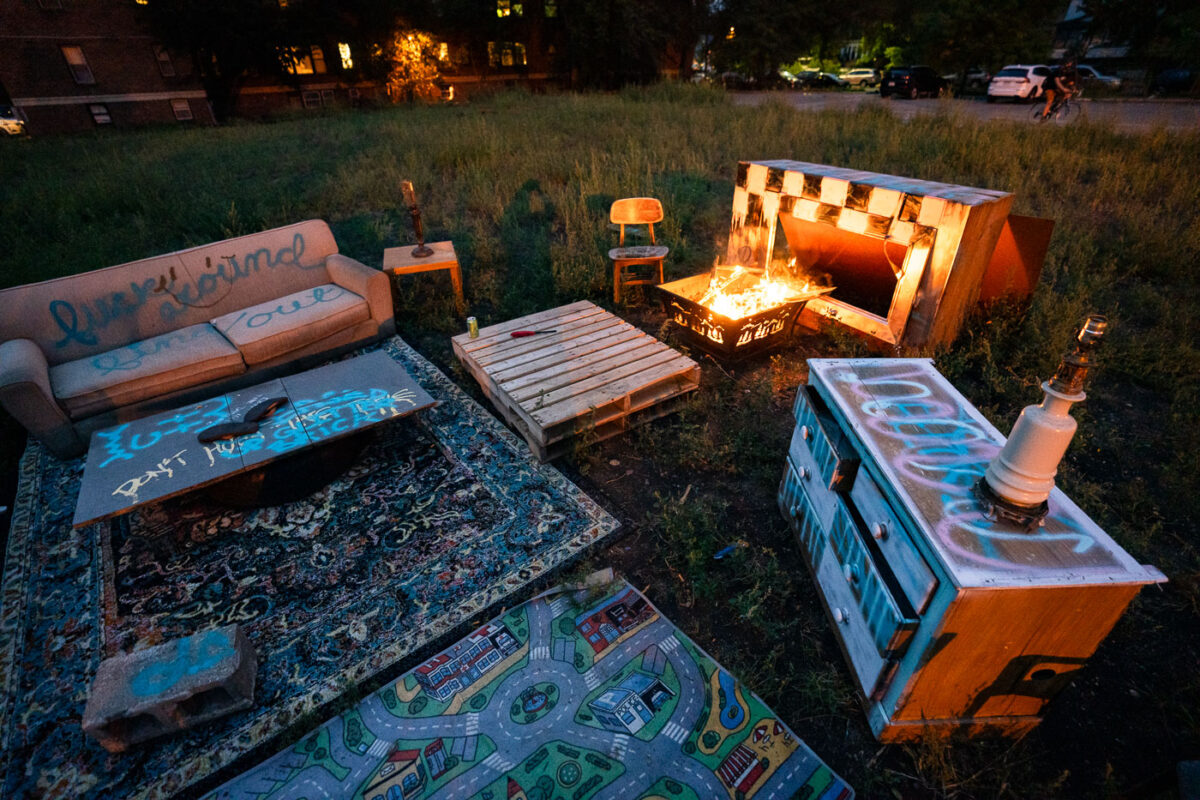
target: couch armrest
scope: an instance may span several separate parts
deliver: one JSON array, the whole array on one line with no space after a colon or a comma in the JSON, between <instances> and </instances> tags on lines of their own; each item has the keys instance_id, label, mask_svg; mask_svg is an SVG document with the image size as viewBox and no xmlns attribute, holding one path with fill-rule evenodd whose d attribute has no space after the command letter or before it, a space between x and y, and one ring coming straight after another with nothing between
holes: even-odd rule
<instances>
[{"instance_id":1,"label":"couch armrest","mask_svg":"<svg viewBox=\"0 0 1200 800\"><path fill-rule=\"evenodd\" d=\"M381 335L389 335L394 332L394 315L391 291L390 276L386 273L369 267L356 260L341 254L332 254L326 257L325 263L331 282L358 294L367 300L372 318L381 325Z\"/></svg>"},{"instance_id":2,"label":"couch armrest","mask_svg":"<svg viewBox=\"0 0 1200 800\"><path fill-rule=\"evenodd\" d=\"M68 416L55 399L50 385L47 361L43 352L33 341L26 339L14 339L0 343L0 405L33 435L45 443L55 455L65 458L80 454L86 449L86 442L80 437Z\"/></svg>"}]
</instances>

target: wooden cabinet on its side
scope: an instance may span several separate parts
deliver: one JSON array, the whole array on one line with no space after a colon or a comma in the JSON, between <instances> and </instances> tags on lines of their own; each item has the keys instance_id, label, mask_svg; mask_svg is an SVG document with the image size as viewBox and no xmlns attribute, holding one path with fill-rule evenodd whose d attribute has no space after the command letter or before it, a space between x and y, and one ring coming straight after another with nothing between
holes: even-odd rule
<instances>
[{"instance_id":1,"label":"wooden cabinet on its side","mask_svg":"<svg viewBox=\"0 0 1200 800\"><path fill-rule=\"evenodd\" d=\"M794 408L796 423L778 496L780 508L795 533L859 689L866 700L871 731L883 741L918 738L927 726L996 726L1018 734L1039 723L1042 709L1094 652L1142 585L1166 580L1156 568L1139 564L1062 493L1054 489L1045 523L1031 533L986 517L971 490L1005 439L926 359L811 359L809 384L799 387Z\"/></svg>"}]
</instances>

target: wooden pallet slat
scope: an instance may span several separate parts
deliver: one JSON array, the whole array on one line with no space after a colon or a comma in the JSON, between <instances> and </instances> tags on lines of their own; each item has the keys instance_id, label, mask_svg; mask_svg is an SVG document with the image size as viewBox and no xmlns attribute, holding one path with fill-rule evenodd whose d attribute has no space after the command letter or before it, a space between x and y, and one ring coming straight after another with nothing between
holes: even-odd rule
<instances>
[{"instance_id":1,"label":"wooden pallet slat","mask_svg":"<svg viewBox=\"0 0 1200 800\"><path fill-rule=\"evenodd\" d=\"M697 363L617 317L584 300L484 328L475 340L462 333L452 338L454 353L505 420L526 439L534 453L542 460L552 459L574 446L574 438L585 434L589 441L605 439L676 409L683 396L699 387L700 368ZM512 339L511 331L553 329L555 333Z\"/></svg>"},{"instance_id":2,"label":"wooden pallet slat","mask_svg":"<svg viewBox=\"0 0 1200 800\"><path fill-rule=\"evenodd\" d=\"M526 373L506 381L497 381L500 388L519 400L523 390L531 386L540 386L542 391L548 391L593 377L630 360L635 360L654 352L655 342L644 338L633 338L579 357L571 365L570 369L564 369L563 363L553 363L535 372Z\"/></svg>"},{"instance_id":3,"label":"wooden pallet slat","mask_svg":"<svg viewBox=\"0 0 1200 800\"><path fill-rule=\"evenodd\" d=\"M508 381L534 371L538 371L549 366L569 363L574 359L645 336L633 326L623 326L610 328L573 340L562 348L545 348L539 351L526 353L502 363L489 366L490 373L500 381Z\"/></svg>"},{"instance_id":4,"label":"wooden pallet slat","mask_svg":"<svg viewBox=\"0 0 1200 800\"><path fill-rule=\"evenodd\" d=\"M555 333L516 338L506 335L505 340L493 347L480 351L473 351L472 356L482 365L489 366L528 354L551 348L568 346L575 340L589 336L601 335L608 330L621 329L625 327L618 319L591 319L575 321L570 328L562 329Z\"/></svg>"}]
</instances>

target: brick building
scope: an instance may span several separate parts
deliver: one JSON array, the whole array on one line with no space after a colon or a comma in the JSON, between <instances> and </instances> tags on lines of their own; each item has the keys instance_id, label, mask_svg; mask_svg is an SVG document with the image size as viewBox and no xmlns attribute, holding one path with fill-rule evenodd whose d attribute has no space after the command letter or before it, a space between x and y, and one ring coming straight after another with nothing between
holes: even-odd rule
<instances>
[{"instance_id":1,"label":"brick building","mask_svg":"<svg viewBox=\"0 0 1200 800\"><path fill-rule=\"evenodd\" d=\"M149 124L213 124L213 117L204 91L193 72L190 54L171 53L140 24L136 0L12 0L0 4L0 105L12 105L25 120L30 134L78 131L101 127L122 127Z\"/></svg>"}]
</instances>

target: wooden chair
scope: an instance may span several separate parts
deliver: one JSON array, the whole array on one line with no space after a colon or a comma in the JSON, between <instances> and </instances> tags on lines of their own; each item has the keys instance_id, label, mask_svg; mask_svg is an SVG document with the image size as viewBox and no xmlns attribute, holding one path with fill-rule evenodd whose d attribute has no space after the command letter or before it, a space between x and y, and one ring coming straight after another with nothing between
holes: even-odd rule
<instances>
[{"instance_id":1,"label":"wooden chair","mask_svg":"<svg viewBox=\"0 0 1200 800\"><path fill-rule=\"evenodd\" d=\"M669 247L656 245L654 224L663 221L663 210L660 201L654 198L639 197L620 199L614 202L610 210L610 221L618 225L620 230L618 247L609 250L608 254L613 263L614 303L621 303L622 288L637 285L656 285L664 282L663 271L664 260L669 251ZM635 226L646 225L651 245L625 247L625 229L626 225ZM641 270L629 268L649 266L644 275Z\"/></svg>"}]
</instances>

